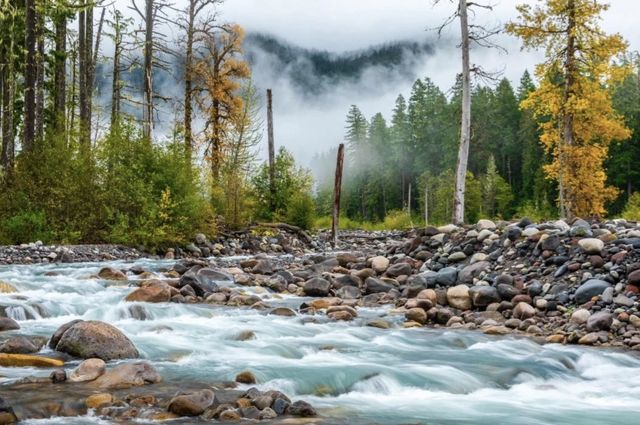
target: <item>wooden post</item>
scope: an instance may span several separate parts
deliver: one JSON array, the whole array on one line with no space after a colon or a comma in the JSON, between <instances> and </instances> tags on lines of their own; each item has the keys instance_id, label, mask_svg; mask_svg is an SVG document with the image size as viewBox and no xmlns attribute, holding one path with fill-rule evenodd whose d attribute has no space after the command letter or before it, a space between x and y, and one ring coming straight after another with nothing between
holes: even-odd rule
<instances>
[{"instance_id":1,"label":"wooden post","mask_svg":"<svg viewBox=\"0 0 640 425\"><path fill-rule=\"evenodd\" d=\"M428 189L428 185L426 182L425 187L425 227L429 225L428 214L428 193L429 195Z\"/></svg>"},{"instance_id":2,"label":"wooden post","mask_svg":"<svg viewBox=\"0 0 640 425\"><path fill-rule=\"evenodd\" d=\"M409 184L408 193L408 197L407 212L410 217L411 214L411 204L412 186L410 182Z\"/></svg>"},{"instance_id":3,"label":"wooden post","mask_svg":"<svg viewBox=\"0 0 640 425\"><path fill-rule=\"evenodd\" d=\"M341 186L344 160L344 144L340 144L337 155L337 162L335 174L334 199L332 223L332 239L334 247L337 245L338 237L338 233L340 209Z\"/></svg>"},{"instance_id":4,"label":"wooden post","mask_svg":"<svg viewBox=\"0 0 640 425\"><path fill-rule=\"evenodd\" d=\"M273 119L272 96L272 90L268 88L267 92L268 138L269 169L270 189L271 198L270 203L271 211L275 213L275 199L276 195L275 174L275 158L274 135Z\"/></svg>"}]
</instances>

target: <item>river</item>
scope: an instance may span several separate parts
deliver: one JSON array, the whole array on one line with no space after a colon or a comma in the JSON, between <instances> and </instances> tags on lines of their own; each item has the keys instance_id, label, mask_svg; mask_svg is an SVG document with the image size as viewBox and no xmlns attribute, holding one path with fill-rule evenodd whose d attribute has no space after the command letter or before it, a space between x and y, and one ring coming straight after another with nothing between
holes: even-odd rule
<instances>
[{"instance_id":1,"label":"river","mask_svg":"<svg viewBox=\"0 0 640 425\"><path fill-rule=\"evenodd\" d=\"M527 339L492 337L476 332L435 329L404 329L398 326L387 330L364 326L369 319L383 317L399 326L404 317L389 315L385 308L358 309L359 316L354 322L330 322L323 316L280 317L249 309L200 305L123 303L123 298L134 289L125 283L104 281L89 277L106 265L127 269L137 263L149 270L171 268L172 262L144 260L136 263L118 262L0 267L0 280L8 281L19 290L19 294L0 294L0 303L22 328L10 334L50 336L61 325L74 319L107 321L122 330L169 383L199 382L232 380L238 372L247 369L255 373L261 389L276 389L311 403L328 423L369 424L582 424L637 425L640 421L640 357L634 353L553 344L541 345ZM0 394L5 393L9 382L25 376L47 376L51 371L25 368L0 368ZM298 307L306 298L273 296L260 288L244 288L256 293L272 306ZM85 416L76 420L54 419L27 421L34 424L109 423ZM237 335L251 330L256 338L241 341ZM78 363L69 363L66 368L72 369ZM56 272L57 276L46 276L47 272Z\"/></svg>"}]
</instances>

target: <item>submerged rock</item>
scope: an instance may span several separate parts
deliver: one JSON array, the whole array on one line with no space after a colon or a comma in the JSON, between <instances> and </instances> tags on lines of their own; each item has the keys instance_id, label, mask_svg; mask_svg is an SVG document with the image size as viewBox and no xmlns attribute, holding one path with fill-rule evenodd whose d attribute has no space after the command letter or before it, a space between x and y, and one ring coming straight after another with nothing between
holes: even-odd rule
<instances>
[{"instance_id":1,"label":"submerged rock","mask_svg":"<svg viewBox=\"0 0 640 425\"><path fill-rule=\"evenodd\" d=\"M91 381L96 379L100 376L104 374L106 370L106 365L104 361L100 359L95 358L83 361L77 368L72 371L68 378L69 381L74 382L82 382Z\"/></svg>"},{"instance_id":2,"label":"submerged rock","mask_svg":"<svg viewBox=\"0 0 640 425\"><path fill-rule=\"evenodd\" d=\"M135 362L131 363L120 364L109 370L91 383L97 387L117 389L122 388L128 388L161 382L161 378L159 374L153 366L146 362Z\"/></svg>"}]
</instances>

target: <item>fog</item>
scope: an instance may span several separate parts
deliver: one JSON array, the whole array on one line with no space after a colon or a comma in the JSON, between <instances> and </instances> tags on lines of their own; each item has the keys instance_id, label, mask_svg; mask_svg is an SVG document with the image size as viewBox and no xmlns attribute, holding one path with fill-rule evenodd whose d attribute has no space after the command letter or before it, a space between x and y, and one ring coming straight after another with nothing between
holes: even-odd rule
<instances>
[{"instance_id":1,"label":"fog","mask_svg":"<svg viewBox=\"0 0 640 425\"><path fill-rule=\"evenodd\" d=\"M408 96L414 79L429 77L445 91L452 86L460 66L459 52L456 47L459 39L457 21L445 30L440 38L434 30L455 8L449 0L443 0L435 7L430 0L226 0L220 11L220 21L239 23L250 34L269 34L286 43L304 50L320 50L339 58L361 53L370 47L400 42L414 42L431 45L431 50L406 54L399 63L371 66L360 70L357 78L324 78L320 75L308 77L322 86L311 89L295 82L299 74L309 69L299 64L283 63L275 56L250 43L246 47L252 60L253 78L260 90L273 89L276 144L288 148L304 164L308 164L314 153L325 150L340 143L343 138L345 117L350 104L357 104L368 117L380 111L388 118L398 93ZM524 70L532 70L543 57L541 52L521 51L519 40L503 34L495 40L508 52L478 48L472 50L472 63L490 71L500 71L516 85ZM640 3L636 0L611 0L611 9L604 14L602 25L607 32L620 32L629 42L631 51L640 49L640 32L636 30ZM480 10L473 16L474 22L491 27L501 25L515 17L515 6L523 0L497 0L493 11ZM170 112L164 112L163 122L173 119L174 107ZM124 10L129 3L125 0L116 0L117 7ZM166 87L166 93L177 90L174 84ZM185 0L177 0L175 5L180 8ZM524 0L533 5L537 0ZM165 90L156 83L156 89Z\"/></svg>"}]
</instances>

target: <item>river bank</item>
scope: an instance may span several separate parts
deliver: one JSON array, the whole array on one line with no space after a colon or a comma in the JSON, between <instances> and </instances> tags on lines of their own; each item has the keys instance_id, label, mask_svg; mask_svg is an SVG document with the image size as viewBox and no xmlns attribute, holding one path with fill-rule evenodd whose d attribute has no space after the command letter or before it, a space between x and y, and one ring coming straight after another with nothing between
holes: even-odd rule
<instances>
[{"instance_id":1,"label":"river bank","mask_svg":"<svg viewBox=\"0 0 640 425\"><path fill-rule=\"evenodd\" d=\"M0 266L0 315L7 330L0 332L0 352L30 355L62 361L61 367L0 367L0 392L5 404L0 409L22 419L58 416L96 415L106 420L123 421L127 418L184 420L185 411L169 407L182 392L205 407L189 411L189 417L227 419L250 418L287 423L407 423L419 421L442 423L611 423L632 424L640 410L640 397L625 382L640 371L640 326L637 295L640 235L634 223L500 223L483 221L463 229L450 226L393 234L349 234L336 251L321 252L307 246L294 254L228 256L166 260L146 258L105 262ZM80 367L83 358L105 357L104 347L122 347L119 333L133 345L114 358L107 356L104 371L82 385L68 380ZM82 337L60 331L72 320L115 326L107 341L91 352L69 347L90 347L96 331ZM94 386L119 367L142 368L141 385L123 389ZM304 407L305 415L282 408L284 402ZM553 405L555 410L524 407L533 398L539 406ZM69 341L59 345L55 334L63 334ZM625 350L594 350L593 346ZM444 408L424 410L434 403ZM39 402L27 403L37 393ZM142 360L149 368L135 365Z\"/></svg>"}]
</instances>

